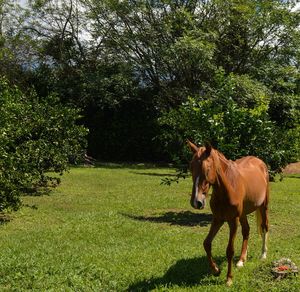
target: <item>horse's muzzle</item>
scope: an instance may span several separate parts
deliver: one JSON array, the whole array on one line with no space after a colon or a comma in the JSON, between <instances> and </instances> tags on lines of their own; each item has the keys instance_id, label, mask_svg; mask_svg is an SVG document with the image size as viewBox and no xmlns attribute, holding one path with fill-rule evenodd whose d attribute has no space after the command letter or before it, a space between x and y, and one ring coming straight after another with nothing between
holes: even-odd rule
<instances>
[{"instance_id":1,"label":"horse's muzzle","mask_svg":"<svg viewBox=\"0 0 300 292\"><path fill-rule=\"evenodd\" d=\"M197 201L196 204L196 209L203 209L205 206L205 200L201 201Z\"/></svg>"},{"instance_id":2,"label":"horse's muzzle","mask_svg":"<svg viewBox=\"0 0 300 292\"><path fill-rule=\"evenodd\" d=\"M198 209L200 210L204 208L206 204L206 199L204 195L203 194L201 199L196 199L195 197L192 201L191 199L191 204L193 208Z\"/></svg>"}]
</instances>

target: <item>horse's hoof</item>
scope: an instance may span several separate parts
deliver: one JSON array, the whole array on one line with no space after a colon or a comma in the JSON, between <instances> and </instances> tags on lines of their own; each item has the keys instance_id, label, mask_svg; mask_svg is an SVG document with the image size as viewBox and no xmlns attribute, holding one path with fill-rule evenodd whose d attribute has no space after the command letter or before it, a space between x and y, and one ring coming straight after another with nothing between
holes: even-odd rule
<instances>
[{"instance_id":1,"label":"horse's hoof","mask_svg":"<svg viewBox=\"0 0 300 292\"><path fill-rule=\"evenodd\" d=\"M241 260L240 259L236 265L239 269L240 268L244 266L244 262Z\"/></svg>"},{"instance_id":2,"label":"horse's hoof","mask_svg":"<svg viewBox=\"0 0 300 292\"><path fill-rule=\"evenodd\" d=\"M221 272L221 270L220 269L216 267L212 272L213 275L215 276L219 276Z\"/></svg>"},{"instance_id":3,"label":"horse's hoof","mask_svg":"<svg viewBox=\"0 0 300 292\"><path fill-rule=\"evenodd\" d=\"M261 256L262 257L259 259L264 260L267 258L267 254L264 252Z\"/></svg>"},{"instance_id":4,"label":"horse's hoof","mask_svg":"<svg viewBox=\"0 0 300 292\"><path fill-rule=\"evenodd\" d=\"M231 286L233 282L231 278L228 278L226 283L227 287L230 287Z\"/></svg>"}]
</instances>

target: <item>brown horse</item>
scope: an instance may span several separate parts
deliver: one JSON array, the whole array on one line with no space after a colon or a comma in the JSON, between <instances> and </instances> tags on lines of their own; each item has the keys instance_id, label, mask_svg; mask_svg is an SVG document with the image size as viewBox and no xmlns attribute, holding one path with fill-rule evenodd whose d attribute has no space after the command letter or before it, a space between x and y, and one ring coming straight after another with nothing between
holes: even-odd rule
<instances>
[{"instance_id":1,"label":"brown horse","mask_svg":"<svg viewBox=\"0 0 300 292\"><path fill-rule=\"evenodd\" d=\"M267 251L268 217L269 185L269 177L267 167L263 161L253 156L244 157L235 161L227 160L223 154L212 148L210 144L207 144L203 147L198 147L189 141L187 142L194 155L190 165L193 179L193 187L191 199L191 206L197 209L203 209L205 205L205 201L210 187L213 189L210 201L210 206L213 214L213 218L209 233L203 243L208 258L209 264L214 275L220 275L220 270L212 258L211 249L211 243L217 233L225 221L228 223L230 230L230 235L226 253L228 262L227 281L229 287L232 283L232 261L234 253L234 241L238 226L238 222L240 222L242 229L243 240L241 254L237 266L242 268L247 256L247 247L250 230L246 215L256 210L258 227L263 239L262 254L261 258L265 260Z\"/></svg>"}]
</instances>

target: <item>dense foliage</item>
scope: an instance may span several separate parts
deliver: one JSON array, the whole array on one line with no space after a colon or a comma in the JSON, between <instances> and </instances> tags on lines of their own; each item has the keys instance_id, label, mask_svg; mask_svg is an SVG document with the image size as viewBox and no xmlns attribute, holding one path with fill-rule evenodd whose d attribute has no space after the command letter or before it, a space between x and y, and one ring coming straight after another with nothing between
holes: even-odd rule
<instances>
[{"instance_id":1,"label":"dense foliage","mask_svg":"<svg viewBox=\"0 0 300 292\"><path fill-rule=\"evenodd\" d=\"M61 105L57 97L53 95L47 97L41 100L33 93L29 95L24 95L20 90L15 87L11 87L4 79L0 79L0 86L0 194L0 211L9 208L17 208L20 202L19 200L21 192L36 191L38 187L45 186L50 182L57 183L57 178L49 173L49 172L62 174L68 167L70 160L74 162L82 152L86 130L81 126L76 125L79 115L77 110Z\"/></svg>"},{"instance_id":2,"label":"dense foliage","mask_svg":"<svg viewBox=\"0 0 300 292\"><path fill-rule=\"evenodd\" d=\"M299 144L300 136L299 127L292 128L288 129L284 124L278 125L276 121L272 120L269 112L271 100L270 94L266 88L261 84L255 83L246 76L235 76L231 74L226 77L220 73L218 77L220 83L216 90L211 91L208 97L199 96L191 97L178 108L165 113L160 120L160 122L164 129L161 139L166 142L165 147L170 150L170 154L177 153L174 157L178 160L178 153L182 153L181 150L183 148L185 156L179 157L185 161L190 155L183 139L184 136L200 144L204 141L209 141L227 156L233 159L248 155L254 155L263 159L269 166L271 170L278 171L289 162L295 160L299 155ZM296 110L290 103L289 120L296 120ZM242 89L245 95L240 95Z\"/></svg>"},{"instance_id":3,"label":"dense foliage","mask_svg":"<svg viewBox=\"0 0 300 292\"><path fill-rule=\"evenodd\" d=\"M175 157L182 157L184 141L188 138L201 144L204 138L210 140L232 159L247 154L257 155L265 159L273 171L292 161L300 159L299 140L300 75L299 68L300 55L299 6L292 1L270 0L258 1L242 0L175 0L144 0L130 1L108 0L99 1L93 0L29 1L26 7L19 7L14 0L2 0L1 5L1 32L0 55L1 73L25 91L33 87L41 99L54 93L66 104L74 104L82 110L84 123L90 130L88 138L88 153L101 160L128 160L133 161L152 160L170 160Z\"/></svg>"}]
</instances>

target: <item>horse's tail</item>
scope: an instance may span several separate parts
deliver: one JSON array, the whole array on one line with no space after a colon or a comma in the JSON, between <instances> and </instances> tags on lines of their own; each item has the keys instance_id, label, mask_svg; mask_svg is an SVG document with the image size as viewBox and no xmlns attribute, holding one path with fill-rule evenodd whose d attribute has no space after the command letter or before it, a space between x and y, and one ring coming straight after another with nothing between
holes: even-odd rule
<instances>
[{"instance_id":1,"label":"horse's tail","mask_svg":"<svg viewBox=\"0 0 300 292\"><path fill-rule=\"evenodd\" d=\"M262 237L262 217L261 212L259 207L257 210L256 208L256 216L257 230L260 236L261 235Z\"/></svg>"},{"instance_id":2,"label":"horse's tail","mask_svg":"<svg viewBox=\"0 0 300 292\"><path fill-rule=\"evenodd\" d=\"M266 196L264 202L265 207L268 208L269 200L269 194L270 190L269 185L270 180L269 173L267 166L266 167L266 184L267 182L266 189Z\"/></svg>"}]
</instances>

